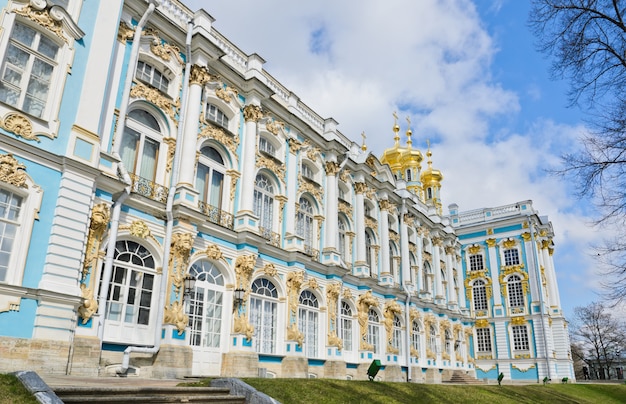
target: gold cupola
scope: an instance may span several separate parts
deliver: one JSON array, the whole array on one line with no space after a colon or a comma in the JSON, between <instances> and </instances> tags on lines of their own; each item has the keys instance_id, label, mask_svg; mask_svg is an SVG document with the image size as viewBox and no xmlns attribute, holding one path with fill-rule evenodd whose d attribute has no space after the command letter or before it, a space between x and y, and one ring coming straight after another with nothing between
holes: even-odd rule
<instances>
[{"instance_id":1,"label":"gold cupola","mask_svg":"<svg viewBox=\"0 0 626 404\"><path fill-rule=\"evenodd\" d=\"M401 164L403 177L407 183L407 189L415 193L419 193L420 183L419 185L420 177L421 163L423 159L422 153L417 149L412 148L412 138L411 121L407 116L408 127L406 132L407 140L406 147L401 160Z\"/></svg>"},{"instance_id":2,"label":"gold cupola","mask_svg":"<svg viewBox=\"0 0 626 404\"><path fill-rule=\"evenodd\" d=\"M402 159L404 152L404 148L400 147L400 136L399 134L400 128L397 121L397 115L394 111L394 124L393 128L394 136L394 146L391 148L385 150L382 155L380 160L382 164L386 164L390 166L392 172L397 178L401 178L402 174Z\"/></svg>"},{"instance_id":3,"label":"gold cupola","mask_svg":"<svg viewBox=\"0 0 626 404\"><path fill-rule=\"evenodd\" d=\"M422 172L420 177L424 193L424 198L427 205L431 205L436 207L438 213L442 214L440 195L441 185L443 178L441 171L432 168L432 154L429 142L427 142L428 148L427 155L428 163L428 167Z\"/></svg>"}]
</instances>

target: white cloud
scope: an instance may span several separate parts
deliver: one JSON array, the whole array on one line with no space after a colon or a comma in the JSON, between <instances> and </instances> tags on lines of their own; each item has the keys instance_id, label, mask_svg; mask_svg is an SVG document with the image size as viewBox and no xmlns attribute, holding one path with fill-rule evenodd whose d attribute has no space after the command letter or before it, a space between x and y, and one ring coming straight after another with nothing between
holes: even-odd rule
<instances>
[{"instance_id":1,"label":"white cloud","mask_svg":"<svg viewBox=\"0 0 626 404\"><path fill-rule=\"evenodd\" d=\"M555 226L557 248L563 251L562 264L567 267L559 276L568 292L575 282L587 282L596 265L586 253L588 240L598 239L596 232L585 224L584 213L577 206L566 183L546 173L544 169L558 165L558 155L566 148L571 148L584 129L580 126L569 126L548 120L527 123L527 133L515 133L505 128L495 128L493 121L523 115L518 94L495 79L491 71L497 44L489 34L470 0L378 0L348 1L323 0L314 2L234 0L208 3L200 0L186 0L186 4L193 10L204 6L215 19L214 27L247 53L258 53L267 61L265 68L321 116L336 118L342 133L358 142L362 131L366 131L368 148L379 156L393 144L393 111L398 109L403 134L406 129L405 116L410 114L413 125L413 146L424 150L427 138L432 141L434 166L444 173L443 203L457 202L462 210L495 206L531 199L542 214L549 215ZM532 81L524 89L540 99L542 90ZM498 0L489 11L496 15L507 0Z\"/></svg>"}]
</instances>

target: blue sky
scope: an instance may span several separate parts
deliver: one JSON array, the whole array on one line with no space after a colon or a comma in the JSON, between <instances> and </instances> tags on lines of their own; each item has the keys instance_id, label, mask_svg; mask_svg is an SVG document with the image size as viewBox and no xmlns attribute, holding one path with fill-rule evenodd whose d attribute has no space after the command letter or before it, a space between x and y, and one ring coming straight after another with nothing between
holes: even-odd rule
<instances>
[{"instance_id":1,"label":"blue sky","mask_svg":"<svg viewBox=\"0 0 626 404\"><path fill-rule=\"evenodd\" d=\"M203 8L216 19L212 26L248 54L257 53L267 61L264 68L323 118L335 118L343 134L360 143L362 130L366 132L368 149L379 155L393 144L393 111L398 112L402 134L407 130L405 117L410 117L414 147L425 149L427 140L431 142L434 166L444 173L442 196L444 207L454 202L463 210L498 206L530 199L541 215L548 215L555 228L555 260L562 304L566 315L572 315L574 307L597 299L598 279L589 243L600 241L600 232L588 226L589 205L575 198L569 184L547 174L545 170L558 164L560 155L576 147L576 140L585 130L579 108L567 108L567 82L549 80L549 59L535 50L533 37L527 26L529 2L517 0L321 0L314 2L236 0L207 2L200 0L185 0L191 10Z\"/></svg>"}]
</instances>

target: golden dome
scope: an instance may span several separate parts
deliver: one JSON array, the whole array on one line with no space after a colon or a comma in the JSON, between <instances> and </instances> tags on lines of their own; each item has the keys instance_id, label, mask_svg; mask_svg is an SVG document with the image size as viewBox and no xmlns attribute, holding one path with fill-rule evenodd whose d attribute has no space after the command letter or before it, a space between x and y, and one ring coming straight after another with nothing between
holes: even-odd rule
<instances>
[{"instance_id":1,"label":"golden dome","mask_svg":"<svg viewBox=\"0 0 626 404\"><path fill-rule=\"evenodd\" d=\"M412 149L412 141L411 137L412 135L412 131L409 126L406 132L407 140L407 145L402 157L401 161L402 171L406 173L406 169L410 168L414 168L421 169L421 163L423 159L421 152L417 149ZM407 121L410 122L407 117Z\"/></svg>"},{"instance_id":2,"label":"golden dome","mask_svg":"<svg viewBox=\"0 0 626 404\"><path fill-rule=\"evenodd\" d=\"M394 174L402 170L402 159L405 149L401 147L399 143L400 139L399 132L400 128L397 122L397 116L394 112L394 124L393 128L394 136L394 146L391 148L385 150L382 155L380 160L382 164L388 164Z\"/></svg>"},{"instance_id":3,"label":"golden dome","mask_svg":"<svg viewBox=\"0 0 626 404\"><path fill-rule=\"evenodd\" d=\"M421 172L421 180L424 188L431 186L435 186L440 187L440 183L442 182L443 178L441 171L432 168L432 152L430 151L430 147L428 147L427 155L428 161L428 168Z\"/></svg>"}]
</instances>

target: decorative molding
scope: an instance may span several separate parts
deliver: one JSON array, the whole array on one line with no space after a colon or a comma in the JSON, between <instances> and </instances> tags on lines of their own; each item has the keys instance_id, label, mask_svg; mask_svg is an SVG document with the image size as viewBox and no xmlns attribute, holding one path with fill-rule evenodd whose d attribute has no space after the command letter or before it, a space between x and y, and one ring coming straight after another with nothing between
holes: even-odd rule
<instances>
[{"instance_id":1,"label":"decorative molding","mask_svg":"<svg viewBox=\"0 0 626 404\"><path fill-rule=\"evenodd\" d=\"M210 81L219 80L216 76L211 75L206 67L195 64L191 66L189 80L190 85L196 84L197 85L203 86Z\"/></svg>"},{"instance_id":2,"label":"decorative molding","mask_svg":"<svg viewBox=\"0 0 626 404\"><path fill-rule=\"evenodd\" d=\"M19 113L8 113L0 123L0 128L19 136L27 140L34 140L38 142L42 141L36 136L45 136L54 140L55 136L43 133L33 134L33 125L29 118Z\"/></svg>"},{"instance_id":3,"label":"decorative molding","mask_svg":"<svg viewBox=\"0 0 626 404\"><path fill-rule=\"evenodd\" d=\"M222 128L216 126L210 123L204 127L198 135L199 139L203 138L207 138L215 140L223 145L230 151L232 156L237 157L237 149L239 146L240 140L239 136L234 136L228 133Z\"/></svg>"},{"instance_id":4,"label":"decorative molding","mask_svg":"<svg viewBox=\"0 0 626 404\"><path fill-rule=\"evenodd\" d=\"M25 171L26 166L18 162L10 152L9 154L0 155L0 181L21 188L29 188L26 182L27 178L27 175Z\"/></svg>"},{"instance_id":5,"label":"decorative molding","mask_svg":"<svg viewBox=\"0 0 626 404\"><path fill-rule=\"evenodd\" d=\"M357 300L358 321L360 328L360 340L359 349L369 351L373 350L373 346L367 343L367 336L368 316L370 307L378 307L378 301L372 294L371 290L368 290L367 292L359 296Z\"/></svg>"},{"instance_id":6,"label":"decorative molding","mask_svg":"<svg viewBox=\"0 0 626 404\"><path fill-rule=\"evenodd\" d=\"M251 121L254 122L258 122L263 116L263 114L260 106L254 105L248 105L243 108L244 117L245 121L247 122Z\"/></svg>"},{"instance_id":7,"label":"decorative molding","mask_svg":"<svg viewBox=\"0 0 626 404\"><path fill-rule=\"evenodd\" d=\"M179 111L180 105L180 99L178 99L174 102L168 98L158 89L149 87L133 79L134 86L131 89L130 96L134 98L142 98L158 107L166 114L177 124L176 117Z\"/></svg>"},{"instance_id":8,"label":"decorative molding","mask_svg":"<svg viewBox=\"0 0 626 404\"><path fill-rule=\"evenodd\" d=\"M155 38L150 44L150 49L154 55L162 59L163 61L168 62L171 60L172 54L180 65L184 65L184 61L180 55L180 48L176 46L170 44L163 40L159 38Z\"/></svg>"},{"instance_id":9,"label":"decorative molding","mask_svg":"<svg viewBox=\"0 0 626 404\"><path fill-rule=\"evenodd\" d=\"M134 35L134 28L130 26L124 21L120 21L118 29L117 40L121 42L125 42L130 41L133 39Z\"/></svg>"},{"instance_id":10,"label":"decorative molding","mask_svg":"<svg viewBox=\"0 0 626 404\"><path fill-rule=\"evenodd\" d=\"M280 179L283 184L285 183L285 167L283 163L273 158L267 157L257 152L256 157L256 168L266 168L276 174L276 176Z\"/></svg>"}]
</instances>

